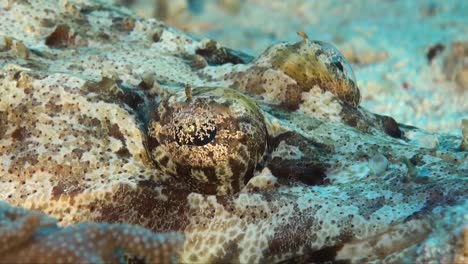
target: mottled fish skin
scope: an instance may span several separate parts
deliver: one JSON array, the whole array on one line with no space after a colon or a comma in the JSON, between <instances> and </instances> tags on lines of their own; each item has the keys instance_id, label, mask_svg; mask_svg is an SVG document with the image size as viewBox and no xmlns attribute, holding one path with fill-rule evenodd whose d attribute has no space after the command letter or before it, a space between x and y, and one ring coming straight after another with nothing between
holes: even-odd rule
<instances>
[{"instance_id":1,"label":"mottled fish skin","mask_svg":"<svg viewBox=\"0 0 468 264\"><path fill-rule=\"evenodd\" d=\"M0 230L1 240L0 252L1 256L0 263L17 263L26 264L49 263L127 263L122 253L135 255L150 263L173 263L177 252L183 243L183 236L177 233L161 234L156 234L139 226L124 224L90 223L81 223L68 227L59 227L56 220L37 211L27 210L23 208L10 206L4 202L0 202Z\"/></svg>"},{"instance_id":2,"label":"mottled fish skin","mask_svg":"<svg viewBox=\"0 0 468 264\"><path fill-rule=\"evenodd\" d=\"M33 4L28 1L10 2L0 1L0 33L8 37L0 55L0 198L11 204L39 210L57 218L60 225L70 225L86 221L98 221L137 224L157 232L179 231L185 233L184 249L178 258L182 262L212 263L335 262L399 262L416 259L422 244L431 234L434 223L453 210L467 210L467 152L459 151L457 143L444 135L438 135L441 145L436 149L423 148L407 134L424 135L424 131L400 125L391 118L372 114L359 106L360 96L355 80L341 70L346 68L324 52L319 52L325 45L313 42L279 43L251 62L240 64L233 53L227 57L215 44L214 56L196 54L197 49L205 47L207 43L199 42L155 20L144 20L114 6L92 1L68 1L64 5L38 0ZM160 142L152 142L148 131L155 109L162 115L162 103L174 104L183 97L187 83L192 87L194 102L205 95L213 101L224 100L206 91L214 87L247 98L237 114L247 109L255 109L246 118L266 126L253 141L266 141L265 153L256 157L243 157L256 163L255 170L241 175L248 180L223 193L206 191L199 173L186 173L192 183L167 172L168 165L149 154ZM375 155L383 155L389 163L379 175L370 171L370 163ZM63 30L48 46L45 41L61 24L67 24L70 30ZM441 257L454 255L454 246L450 244L436 253ZM447 226L463 226L463 216L456 216ZM217 59L211 66L207 61L208 57ZM302 58L316 58L306 62Z\"/></svg>"}]
</instances>

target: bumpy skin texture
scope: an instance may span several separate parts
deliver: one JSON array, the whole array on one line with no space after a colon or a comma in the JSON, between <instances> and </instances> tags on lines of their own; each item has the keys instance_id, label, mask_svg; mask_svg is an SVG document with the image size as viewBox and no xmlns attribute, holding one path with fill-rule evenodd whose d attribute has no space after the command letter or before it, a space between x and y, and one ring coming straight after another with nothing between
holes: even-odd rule
<instances>
[{"instance_id":1,"label":"bumpy skin texture","mask_svg":"<svg viewBox=\"0 0 468 264\"><path fill-rule=\"evenodd\" d=\"M276 99L284 106L291 110L296 110L302 102L301 94L308 91L316 85L322 89L330 92L334 94L342 101L353 106L358 106L361 99L360 93L354 78L354 74L349 64L338 50L329 44L322 42L305 39L294 44L286 43L277 44L271 47L266 51L254 62L249 70L243 71L235 77L247 82L239 86L245 88L249 93L256 94L266 93L266 84L258 83L258 78L246 78L242 75L264 76L267 71L275 70L283 73L294 80L294 84L288 85L282 92L285 94L279 94Z\"/></svg>"},{"instance_id":2,"label":"bumpy skin texture","mask_svg":"<svg viewBox=\"0 0 468 264\"><path fill-rule=\"evenodd\" d=\"M121 263L125 263L124 254L132 254L140 257L151 263L173 263L177 252L183 242L183 236L175 233L169 234L155 234L148 230L140 227L122 224L81 223L70 227L59 228L55 220L39 212L29 211L23 208L13 207L0 201L0 225L1 245L0 250L1 258L0 263Z\"/></svg>"},{"instance_id":3,"label":"bumpy skin texture","mask_svg":"<svg viewBox=\"0 0 468 264\"><path fill-rule=\"evenodd\" d=\"M223 56L217 56L215 65L208 66L209 54L196 52L204 45L154 20L142 20L119 8L94 1L66 1L60 4L38 0L33 4L28 1L0 1L0 34L8 36L0 54L0 198L11 204L40 210L57 218L61 226L90 221L137 224L157 232L180 231L185 233L184 249L178 257L183 262L199 262L268 263L288 260L310 262L340 261L362 263L367 261L412 262L422 248L427 248L427 240L435 223L446 220L440 216L452 210L468 210L465 200L468 192L467 153L459 150L460 138L438 134L439 149L426 149L418 145L418 137L427 133L414 128L399 125L391 118L372 114L358 106L359 93L356 87L350 84L350 75L338 73L339 65L326 63L329 57L321 56L312 64L299 60L294 52L314 56L309 51L321 47L318 43L278 44L291 54L277 53L274 47L252 62L244 64L223 63ZM154 110L162 106L183 103L185 84L193 87L193 105L210 93L197 87L228 87L241 91L251 102L241 107L242 111L260 108L246 115L248 122L264 122L267 136L266 156L262 158L262 139L254 136L260 147L249 148L251 164L261 161L252 174L241 175L250 182L239 181L232 189L207 191L200 182L183 181L186 176L193 180L194 173L172 174L151 153L165 137L155 134L158 144L151 144L150 124L155 121ZM375 155L385 155L389 167L380 174L371 173L369 163ZM295 63L304 63L305 76L314 77L315 65L323 63L321 82L303 77ZM449 245L430 256L437 259L455 254L455 247ZM445 224L449 226L463 224L463 214L452 214L458 219ZM62 27L47 44L45 40L62 24L69 25L69 32ZM265 135L264 130L255 125L254 134ZM213 95L211 103L224 100ZM156 114L161 115L167 108L163 106ZM432 233L443 237L444 231ZM233 118L234 123L246 120ZM230 113L225 108L219 113Z\"/></svg>"}]
</instances>

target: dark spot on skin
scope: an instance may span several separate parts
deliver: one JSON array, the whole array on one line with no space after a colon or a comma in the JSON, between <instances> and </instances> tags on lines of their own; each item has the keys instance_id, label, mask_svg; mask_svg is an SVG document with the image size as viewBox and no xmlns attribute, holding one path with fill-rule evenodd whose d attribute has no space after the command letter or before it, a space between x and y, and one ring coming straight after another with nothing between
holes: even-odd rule
<instances>
[{"instance_id":1,"label":"dark spot on skin","mask_svg":"<svg viewBox=\"0 0 468 264\"><path fill-rule=\"evenodd\" d=\"M237 64L244 64L249 62L253 60L253 58L246 54L226 48L222 47L217 47L217 42L211 40L205 44L203 48L198 48L195 53L203 57L207 62L210 66L220 65L228 63Z\"/></svg>"},{"instance_id":2,"label":"dark spot on skin","mask_svg":"<svg viewBox=\"0 0 468 264\"><path fill-rule=\"evenodd\" d=\"M111 38L112 37L108 34L104 32L98 32L97 35L96 34L98 40L107 41L109 41Z\"/></svg>"},{"instance_id":3,"label":"dark spot on skin","mask_svg":"<svg viewBox=\"0 0 468 264\"><path fill-rule=\"evenodd\" d=\"M98 95L98 99L105 102L114 103L118 102L119 103L124 104L132 109L136 112L136 117L143 123L147 122L148 117L146 116L149 114L147 110L149 102L145 90L149 89L153 86L142 81L137 87L129 87L123 84L121 80L116 80L104 77L98 82L87 81L84 85L80 92L88 96L91 92L92 94L91 98L97 97L94 94Z\"/></svg>"},{"instance_id":4,"label":"dark spot on skin","mask_svg":"<svg viewBox=\"0 0 468 264\"><path fill-rule=\"evenodd\" d=\"M68 25L62 24L57 26L53 33L50 34L46 39L45 44L50 48L65 48L72 44L74 40L74 36L70 36L70 28Z\"/></svg>"},{"instance_id":5,"label":"dark spot on skin","mask_svg":"<svg viewBox=\"0 0 468 264\"><path fill-rule=\"evenodd\" d=\"M409 159L411 163L415 166L420 166L425 164L425 161L424 163L422 155L417 154L415 155Z\"/></svg>"},{"instance_id":6,"label":"dark spot on skin","mask_svg":"<svg viewBox=\"0 0 468 264\"><path fill-rule=\"evenodd\" d=\"M81 159L82 156L85 151L81 149L77 148L76 148L72 150L72 153L78 160Z\"/></svg>"},{"instance_id":7,"label":"dark spot on skin","mask_svg":"<svg viewBox=\"0 0 468 264\"><path fill-rule=\"evenodd\" d=\"M303 157L302 160L287 160L276 157L269 163L268 167L273 175L284 178L294 179L299 181L305 184L310 186L321 185L329 184L329 180L326 178L325 169L319 165L312 159Z\"/></svg>"},{"instance_id":8,"label":"dark spot on skin","mask_svg":"<svg viewBox=\"0 0 468 264\"><path fill-rule=\"evenodd\" d=\"M47 18L43 18L39 20L40 25L44 27L48 27L49 28L54 26L55 25L55 21L53 19Z\"/></svg>"},{"instance_id":9,"label":"dark spot on skin","mask_svg":"<svg viewBox=\"0 0 468 264\"><path fill-rule=\"evenodd\" d=\"M325 247L319 250L315 251L314 251L307 256L307 262L310 263L318 263L316 264L326 263L343 264L352 263L348 260L340 260L338 261L334 259L336 258L338 251L344 246L342 245L339 245L335 246Z\"/></svg>"},{"instance_id":10,"label":"dark spot on skin","mask_svg":"<svg viewBox=\"0 0 468 264\"><path fill-rule=\"evenodd\" d=\"M243 238L243 234L236 239L236 240L229 243L228 244L225 248L225 252L227 252L222 259L220 259L212 262L219 263L239 263L240 250L239 249L238 244L241 240Z\"/></svg>"},{"instance_id":11,"label":"dark spot on skin","mask_svg":"<svg viewBox=\"0 0 468 264\"><path fill-rule=\"evenodd\" d=\"M119 157L123 158L127 157L127 158L131 156L131 154L128 149L124 146L125 147L121 147L116 153Z\"/></svg>"},{"instance_id":12,"label":"dark spot on skin","mask_svg":"<svg viewBox=\"0 0 468 264\"><path fill-rule=\"evenodd\" d=\"M48 101L45 105L45 107L49 110L53 112L60 112L62 108L62 106L54 103L52 99Z\"/></svg>"},{"instance_id":13,"label":"dark spot on skin","mask_svg":"<svg viewBox=\"0 0 468 264\"><path fill-rule=\"evenodd\" d=\"M7 129L7 113L5 112L0 111L0 139L4 136Z\"/></svg>"},{"instance_id":14,"label":"dark spot on skin","mask_svg":"<svg viewBox=\"0 0 468 264\"><path fill-rule=\"evenodd\" d=\"M356 108L348 104L344 103L343 105L342 103L342 111L340 112L340 116L347 125L354 127L364 132L369 132L369 128L373 126L375 127L376 125L359 111L356 111Z\"/></svg>"},{"instance_id":15,"label":"dark spot on skin","mask_svg":"<svg viewBox=\"0 0 468 264\"><path fill-rule=\"evenodd\" d=\"M59 199L61 195L65 195L72 196L76 195L82 192L82 189L77 185L80 185L76 182L70 182L66 183L60 183L53 187L52 192L52 199L54 200Z\"/></svg>"},{"instance_id":16,"label":"dark spot on skin","mask_svg":"<svg viewBox=\"0 0 468 264\"><path fill-rule=\"evenodd\" d=\"M313 186L316 185L321 185L328 184L329 182L326 178L325 169L320 167L316 166L318 167L309 167L304 170L302 174L301 172L297 177L300 181L307 185Z\"/></svg>"},{"instance_id":17,"label":"dark spot on skin","mask_svg":"<svg viewBox=\"0 0 468 264\"><path fill-rule=\"evenodd\" d=\"M119 99L127 105L129 106L136 111L140 110L141 107L144 103L144 98L136 92L129 90L125 89L121 95L120 93Z\"/></svg>"},{"instance_id":18,"label":"dark spot on skin","mask_svg":"<svg viewBox=\"0 0 468 264\"><path fill-rule=\"evenodd\" d=\"M329 156L332 150L325 145L317 142L315 142L293 132L287 132L277 137L272 139L269 144L272 151L276 149L282 141L291 146L296 146L304 155L299 159L288 159L284 157L276 157L267 163L267 167L269 168L273 175L286 179L296 180L308 185L322 185L329 184L329 181L326 177L325 171L327 166L325 162L327 156Z\"/></svg>"},{"instance_id":19,"label":"dark spot on skin","mask_svg":"<svg viewBox=\"0 0 468 264\"><path fill-rule=\"evenodd\" d=\"M146 91L152 88L152 86L151 86L147 83L145 81L141 81L138 85L137 87L142 90Z\"/></svg>"},{"instance_id":20,"label":"dark spot on skin","mask_svg":"<svg viewBox=\"0 0 468 264\"><path fill-rule=\"evenodd\" d=\"M59 184L59 185L54 186L52 190L52 198L58 199L61 195L62 194L64 193L64 185Z\"/></svg>"},{"instance_id":21,"label":"dark spot on skin","mask_svg":"<svg viewBox=\"0 0 468 264\"><path fill-rule=\"evenodd\" d=\"M169 161L169 157L166 156L162 157L159 161L160 165L163 166L167 166L167 165Z\"/></svg>"},{"instance_id":22,"label":"dark spot on skin","mask_svg":"<svg viewBox=\"0 0 468 264\"><path fill-rule=\"evenodd\" d=\"M430 47L426 54L426 57L428 61L428 63L431 63L433 59L445 49L445 46L439 43L435 45Z\"/></svg>"},{"instance_id":23,"label":"dark spot on skin","mask_svg":"<svg viewBox=\"0 0 468 264\"><path fill-rule=\"evenodd\" d=\"M155 42L159 42L161 38L162 34L162 29L161 31L157 31L154 33L153 33L152 37L152 41Z\"/></svg>"},{"instance_id":24,"label":"dark spot on skin","mask_svg":"<svg viewBox=\"0 0 468 264\"><path fill-rule=\"evenodd\" d=\"M118 125L116 124L111 124L108 120L106 123L108 131L109 136L113 137L121 141L123 146L116 152L117 155L121 157L130 157L131 155L129 151L126 146L125 138Z\"/></svg>"},{"instance_id":25,"label":"dark spot on skin","mask_svg":"<svg viewBox=\"0 0 468 264\"><path fill-rule=\"evenodd\" d=\"M229 161L229 165L235 175L238 174L232 178L231 179L231 186L235 193L236 192L240 190L240 185L241 183L246 184L252 178L254 173L255 167L253 166L246 167L245 164L235 159L230 159ZM236 177L243 177L242 181Z\"/></svg>"},{"instance_id":26,"label":"dark spot on skin","mask_svg":"<svg viewBox=\"0 0 468 264\"><path fill-rule=\"evenodd\" d=\"M160 144L156 138L154 137L146 137L146 139L145 143L147 151L153 150L157 148L156 147L160 145ZM150 154L149 152L148 154Z\"/></svg>"},{"instance_id":27,"label":"dark spot on skin","mask_svg":"<svg viewBox=\"0 0 468 264\"><path fill-rule=\"evenodd\" d=\"M112 19L112 28L117 30L119 31L128 32L133 30L135 26L135 20L131 18L128 18L116 17Z\"/></svg>"},{"instance_id":28,"label":"dark spot on skin","mask_svg":"<svg viewBox=\"0 0 468 264\"><path fill-rule=\"evenodd\" d=\"M15 80L19 80L21 76L22 71L21 73L21 71L19 71L15 72L15 74L13 76L14 81Z\"/></svg>"},{"instance_id":29,"label":"dark spot on skin","mask_svg":"<svg viewBox=\"0 0 468 264\"><path fill-rule=\"evenodd\" d=\"M26 128L22 127L18 127L18 128L14 130L14 131L11 135L14 141L22 141L26 138L27 134L27 132Z\"/></svg>"},{"instance_id":30,"label":"dark spot on skin","mask_svg":"<svg viewBox=\"0 0 468 264\"><path fill-rule=\"evenodd\" d=\"M194 70L198 70L202 69L207 66L208 66L208 64L204 57L196 54L192 54L184 53L180 55L180 56L189 67Z\"/></svg>"},{"instance_id":31,"label":"dark spot on skin","mask_svg":"<svg viewBox=\"0 0 468 264\"><path fill-rule=\"evenodd\" d=\"M285 106L288 110L293 111L299 109L299 105L303 102L302 97L302 89L298 88L297 85L288 85L285 95L286 100L285 101Z\"/></svg>"},{"instance_id":32,"label":"dark spot on skin","mask_svg":"<svg viewBox=\"0 0 468 264\"><path fill-rule=\"evenodd\" d=\"M392 117L386 116L381 116L381 120L385 133L395 138L401 138L402 136L402 132L399 128L398 124Z\"/></svg>"},{"instance_id":33,"label":"dark spot on skin","mask_svg":"<svg viewBox=\"0 0 468 264\"><path fill-rule=\"evenodd\" d=\"M111 124L108 120L107 123L107 127L109 135L110 136L115 138L121 140L124 145L125 143L125 138L123 134L120 130L119 126L116 124Z\"/></svg>"}]
</instances>

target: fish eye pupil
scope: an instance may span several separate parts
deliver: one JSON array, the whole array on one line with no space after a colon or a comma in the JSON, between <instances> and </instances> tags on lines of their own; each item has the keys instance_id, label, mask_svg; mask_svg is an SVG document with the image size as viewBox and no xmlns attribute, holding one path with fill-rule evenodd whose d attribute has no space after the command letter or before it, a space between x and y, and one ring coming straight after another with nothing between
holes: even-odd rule
<instances>
[{"instance_id":1,"label":"fish eye pupil","mask_svg":"<svg viewBox=\"0 0 468 264\"><path fill-rule=\"evenodd\" d=\"M333 63L342 73L344 70L344 68L341 62L339 61L334 61Z\"/></svg>"},{"instance_id":2,"label":"fish eye pupil","mask_svg":"<svg viewBox=\"0 0 468 264\"><path fill-rule=\"evenodd\" d=\"M175 138L176 142L181 146L183 145L202 146L207 144L214 140L217 132L217 129L213 121L209 120L208 123L198 126L194 123L187 127L180 126L176 129Z\"/></svg>"}]
</instances>

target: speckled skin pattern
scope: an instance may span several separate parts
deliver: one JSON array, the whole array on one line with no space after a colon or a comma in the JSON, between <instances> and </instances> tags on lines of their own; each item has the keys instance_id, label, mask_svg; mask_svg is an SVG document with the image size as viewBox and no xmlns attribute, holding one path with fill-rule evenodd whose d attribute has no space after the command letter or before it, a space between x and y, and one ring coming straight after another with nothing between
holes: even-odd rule
<instances>
[{"instance_id":1,"label":"speckled skin pattern","mask_svg":"<svg viewBox=\"0 0 468 264\"><path fill-rule=\"evenodd\" d=\"M139 224L156 232L183 231L186 239L179 261L190 263L268 263L286 261L319 263L329 261L346 263L415 261L417 256L422 260L454 259L459 244L456 239L446 239L444 245L426 243L431 236L460 235L431 229L435 226L456 232L466 224L468 181L467 152L458 150L462 138L436 134L436 148L426 148L417 140L428 133L415 128L397 124L392 118L373 114L359 107L360 94L346 61L326 44L305 39L295 44L281 43L272 47L255 60L207 41L197 41L154 20L137 18L129 12L100 1L14 1L0 0L0 61L0 198L11 204L42 211L57 218L62 226L87 221ZM376 174L369 163L382 159L382 154L389 163ZM454 218L437 226L452 210ZM186 93L185 85L190 85L192 96Z\"/></svg>"},{"instance_id":2,"label":"speckled skin pattern","mask_svg":"<svg viewBox=\"0 0 468 264\"><path fill-rule=\"evenodd\" d=\"M150 263L174 263L176 253L183 243L183 236L177 233L161 234L155 234L148 230L138 226L123 224L82 223L69 227L58 227L56 220L36 211L29 211L23 208L13 207L0 201L0 230L1 240L0 252L1 256L0 263L71 263L125 263L124 254L131 254L143 258Z\"/></svg>"}]
</instances>

